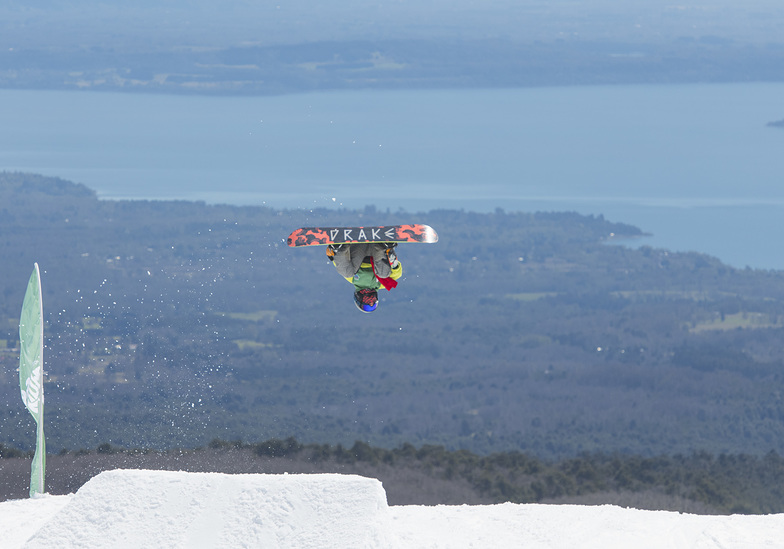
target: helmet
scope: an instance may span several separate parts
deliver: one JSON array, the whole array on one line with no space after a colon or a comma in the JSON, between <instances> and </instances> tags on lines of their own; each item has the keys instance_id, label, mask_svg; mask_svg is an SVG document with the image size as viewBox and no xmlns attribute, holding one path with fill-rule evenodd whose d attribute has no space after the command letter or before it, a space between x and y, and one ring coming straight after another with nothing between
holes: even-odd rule
<instances>
[{"instance_id":1,"label":"helmet","mask_svg":"<svg viewBox=\"0 0 784 549\"><path fill-rule=\"evenodd\" d=\"M368 313L373 312L378 307L378 298L376 290L368 289L354 291L354 300L357 307L360 311Z\"/></svg>"}]
</instances>

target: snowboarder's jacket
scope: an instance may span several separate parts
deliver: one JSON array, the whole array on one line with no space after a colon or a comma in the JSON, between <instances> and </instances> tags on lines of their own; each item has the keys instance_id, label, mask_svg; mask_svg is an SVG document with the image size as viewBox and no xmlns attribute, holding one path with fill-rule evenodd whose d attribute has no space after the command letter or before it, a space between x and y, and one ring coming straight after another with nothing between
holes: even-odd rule
<instances>
[{"instance_id":1,"label":"snowboarder's jacket","mask_svg":"<svg viewBox=\"0 0 784 549\"><path fill-rule=\"evenodd\" d=\"M353 277L345 277L346 280L354 284L356 290L369 289L377 290L382 286L382 283L376 275L374 271L373 264L369 261L363 261L359 269ZM385 281L391 279L394 283L390 286L383 284L387 289L396 286L396 282L402 275L402 264L398 261L395 267L391 269L388 279L381 279Z\"/></svg>"}]
</instances>

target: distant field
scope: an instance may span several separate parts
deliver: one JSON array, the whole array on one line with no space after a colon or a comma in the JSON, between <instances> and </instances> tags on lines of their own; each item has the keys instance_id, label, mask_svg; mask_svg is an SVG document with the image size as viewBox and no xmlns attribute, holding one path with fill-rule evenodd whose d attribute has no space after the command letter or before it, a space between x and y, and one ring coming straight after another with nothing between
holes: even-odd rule
<instances>
[{"instance_id":1,"label":"distant field","mask_svg":"<svg viewBox=\"0 0 784 549\"><path fill-rule=\"evenodd\" d=\"M690 331L696 333L712 330L731 330L741 328L749 329L772 328L777 328L781 327L781 321L777 318L773 318L770 314L755 312L741 312L737 313L723 315L716 313L715 318L708 321L697 323Z\"/></svg>"}]
</instances>

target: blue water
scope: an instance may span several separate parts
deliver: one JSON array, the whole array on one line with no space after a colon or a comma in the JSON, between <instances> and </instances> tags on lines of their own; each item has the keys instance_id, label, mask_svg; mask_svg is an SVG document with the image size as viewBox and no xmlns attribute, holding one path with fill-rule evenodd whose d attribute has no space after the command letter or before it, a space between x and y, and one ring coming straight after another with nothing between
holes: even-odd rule
<instances>
[{"instance_id":1,"label":"blue water","mask_svg":"<svg viewBox=\"0 0 784 549\"><path fill-rule=\"evenodd\" d=\"M259 204L290 208L379 206L416 212L439 208L490 211L500 207L508 211L571 210L633 224L654 235L643 243L680 251L693 250L713 255L734 266L784 270L784 130L766 127L767 122L784 118L784 84L714 85L584 87L487 90L333 92L272 97L194 97L49 91L0 91L0 170L31 171L84 183L105 198L173 198L235 204Z\"/></svg>"}]
</instances>

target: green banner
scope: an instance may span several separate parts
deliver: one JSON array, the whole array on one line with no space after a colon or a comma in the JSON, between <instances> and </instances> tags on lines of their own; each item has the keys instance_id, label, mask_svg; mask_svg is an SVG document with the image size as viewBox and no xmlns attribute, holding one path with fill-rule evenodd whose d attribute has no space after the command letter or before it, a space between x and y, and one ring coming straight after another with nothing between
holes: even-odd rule
<instances>
[{"instance_id":1,"label":"green banner","mask_svg":"<svg viewBox=\"0 0 784 549\"><path fill-rule=\"evenodd\" d=\"M32 466L30 490L30 497L45 492L44 478L45 474L45 444L43 430L44 395L43 390L43 318L39 267L36 263L28 284L23 303L19 326L20 340L20 364L19 368L21 396L25 406L32 415L37 425L36 449Z\"/></svg>"}]
</instances>

